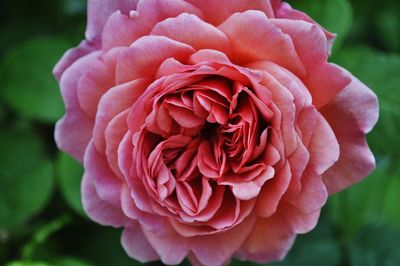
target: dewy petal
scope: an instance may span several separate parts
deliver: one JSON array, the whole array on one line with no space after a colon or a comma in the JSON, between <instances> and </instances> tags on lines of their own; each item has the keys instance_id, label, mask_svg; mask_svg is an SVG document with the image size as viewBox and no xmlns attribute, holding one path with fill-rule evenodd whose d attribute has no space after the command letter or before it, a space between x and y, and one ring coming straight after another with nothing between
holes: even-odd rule
<instances>
[{"instance_id":1,"label":"dewy petal","mask_svg":"<svg viewBox=\"0 0 400 266\"><path fill-rule=\"evenodd\" d=\"M55 139L58 147L62 150L72 155L77 160L82 161L85 149L90 140L93 127L93 122L85 112L80 107L77 97L77 85L79 77L83 75L92 62L99 54L94 54L83 57L72 65L63 75L60 82L61 93L63 97L66 108L66 113L62 119L57 122L55 133Z\"/></svg>"},{"instance_id":2,"label":"dewy petal","mask_svg":"<svg viewBox=\"0 0 400 266\"><path fill-rule=\"evenodd\" d=\"M231 15L238 12L243 12L249 10L259 10L265 13L267 17L271 18L274 16L272 8L269 0L254 0L250 1L236 0L217 0L219 1L211 0L186 0L204 11L204 15L207 21L208 21L214 25L218 25L221 23Z\"/></svg>"},{"instance_id":3,"label":"dewy petal","mask_svg":"<svg viewBox=\"0 0 400 266\"><path fill-rule=\"evenodd\" d=\"M230 44L228 39L225 34L210 24L203 21L193 14L184 13L175 18L170 18L159 23L155 26L150 35L161 35L180 42L188 44L197 50L208 48L224 52L226 54L230 54Z\"/></svg>"},{"instance_id":4,"label":"dewy petal","mask_svg":"<svg viewBox=\"0 0 400 266\"><path fill-rule=\"evenodd\" d=\"M242 13L237 13L232 15L222 24L218 28L227 35L231 42L231 48L234 61L240 64L263 60L269 60L281 65L299 75L305 75L305 69L297 53L290 36L284 33L267 18L265 14L260 11L253 10Z\"/></svg>"},{"instance_id":5,"label":"dewy petal","mask_svg":"<svg viewBox=\"0 0 400 266\"><path fill-rule=\"evenodd\" d=\"M159 256L158 255L150 244L143 232L141 226L136 222L132 222L129 226L124 229L122 235L121 239L121 243L128 256L142 263L146 263L152 261L158 260Z\"/></svg>"},{"instance_id":6,"label":"dewy petal","mask_svg":"<svg viewBox=\"0 0 400 266\"><path fill-rule=\"evenodd\" d=\"M110 204L104 201L99 197L91 177L85 174L83 177L81 189L83 206L85 211L91 219L103 225L109 225L115 227L119 227L123 226L127 224L127 219L124 215L121 210Z\"/></svg>"},{"instance_id":7,"label":"dewy petal","mask_svg":"<svg viewBox=\"0 0 400 266\"><path fill-rule=\"evenodd\" d=\"M329 193L335 193L359 181L370 173L375 167L375 159L366 142L365 134L369 132L375 124L379 115L377 98L375 94L357 79L353 77L353 81L330 103L320 110L332 128L340 145L340 156L338 162L323 175L323 179L328 189Z\"/></svg>"},{"instance_id":8,"label":"dewy petal","mask_svg":"<svg viewBox=\"0 0 400 266\"><path fill-rule=\"evenodd\" d=\"M163 36L145 36L134 42L132 46L122 53L117 64L116 74L117 84L119 84L139 78L148 77L152 77L156 74L159 67L165 59L172 57L178 60L186 60L195 50L190 46L170 39Z\"/></svg>"},{"instance_id":9,"label":"dewy petal","mask_svg":"<svg viewBox=\"0 0 400 266\"><path fill-rule=\"evenodd\" d=\"M307 74L306 78L302 79L311 93L313 100L313 104L318 108L325 105L331 100L344 88L349 84L351 80L342 69L333 64L328 64L327 60L326 45L326 39L321 28L313 24L302 21L297 21L281 19L276 19L272 22L285 33L289 35L293 41L295 47L307 70Z\"/></svg>"}]
</instances>

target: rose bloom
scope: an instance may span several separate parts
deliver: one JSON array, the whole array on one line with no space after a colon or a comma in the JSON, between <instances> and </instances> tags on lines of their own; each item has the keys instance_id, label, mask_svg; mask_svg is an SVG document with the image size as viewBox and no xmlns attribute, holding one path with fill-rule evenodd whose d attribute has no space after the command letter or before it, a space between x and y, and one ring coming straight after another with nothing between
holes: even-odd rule
<instances>
[{"instance_id":1,"label":"rose bloom","mask_svg":"<svg viewBox=\"0 0 400 266\"><path fill-rule=\"evenodd\" d=\"M303 13L278 0L119 0L89 0L86 40L65 54L54 70L59 81L67 113L57 124L55 134L58 147L83 162L85 170L82 183L83 206L89 217L100 224L123 228L122 245L129 256L141 262L160 260L166 264L179 264L186 256L195 265L223 265L233 257L263 263L283 259L294 242L296 235L308 232L314 228L329 194L337 192L359 181L373 170L376 163L364 137L376 123L378 115L377 98L367 87L345 70L327 62L334 36Z\"/></svg>"}]
</instances>

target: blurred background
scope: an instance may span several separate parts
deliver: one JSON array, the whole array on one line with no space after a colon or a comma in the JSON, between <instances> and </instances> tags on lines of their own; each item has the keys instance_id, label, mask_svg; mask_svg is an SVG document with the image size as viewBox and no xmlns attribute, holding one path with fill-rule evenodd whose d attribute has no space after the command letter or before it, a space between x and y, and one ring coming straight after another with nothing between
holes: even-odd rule
<instances>
[{"instance_id":1,"label":"blurred background","mask_svg":"<svg viewBox=\"0 0 400 266\"><path fill-rule=\"evenodd\" d=\"M80 180L83 171L79 163L57 150L53 138L54 123L63 115L64 109L58 86L51 73L53 66L67 49L78 44L84 35L86 10L86 0L21 0L17 1L0 1L0 34L0 265L15 266L80 266L141 265L125 255L119 242L120 230L100 226L90 221L83 212L80 200ZM284 262L271 264L275 266L301 265L348 266L400 266L400 21L400 1L395 0L321 0L291 0L290 4L306 12L330 31L338 33L338 37L330 60L345 67L373 89L380 99L380 121L369 137L369 142L376 156L378 165L375 172L359 184L330 198L322 213L320 221L315 230L306 235L299 236L293 248ZM233 261L231 265L254 265L250 263Z\"/></svg>"}]
</instances>

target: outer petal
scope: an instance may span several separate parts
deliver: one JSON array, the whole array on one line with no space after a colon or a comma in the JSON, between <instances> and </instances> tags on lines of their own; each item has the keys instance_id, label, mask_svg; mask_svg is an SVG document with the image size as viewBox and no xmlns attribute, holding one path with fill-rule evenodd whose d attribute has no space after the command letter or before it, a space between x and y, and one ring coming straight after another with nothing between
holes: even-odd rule
<instances>
[{"instance_id":1,"label":"outer petal","mask_svg":"<svg viewBox=\"0 0 400 266\"><path fill-rule=\"evenodd\" d=\"M125 228L122 235L121 240L122 245L127 254L132 258L144 263L160 259L158 255L150 244L143 232L140 225L136 222L132 222L129 226Z\"/></svg>"},{"instance_id":2,"label":"outer petal","mask_svg":"<svg viewBox=\"0 0 400 266\"><path fill-rule=\"evenodd\" d=\"M128 222L121 210L110 204L104 201L99 197L93 182L93 180L90 176L85 174L83 177L82 182L81 190L82 194L82 200L85 211L91 219L103 225L109 225L115 227L119 227L124 226Z\"/></svg>"},{"instance_id":3,"label":"outer petal","mask_svg":"<svg viewBox=\"0 0 400 266\"><path fill-rule=\"evenodd\" d=\"M137 0L88 0L88 20L86 32L86 39L80 43L78 47L68 50L54 68L53 73L57 79L60 80L61 76L67 68L68 68L78 59L90 53L100 49L101 45L101 36L105 22L112 13L118 10L127 13L131 10L135 10L136 6Z\"/></svg>"},{"instance_id":4,"label":"outer petal","mask_svg":"<svg viewBox=\"0 0 400 266\"><path fill-rule=\"evenodd\" d=\"M168 37L174 40L188 44L198 50L207 48L221 51L227 54L230 54L230 45L229 40L225 34L210 24L203 21L196 16L191 14L184 13L175 18L171 18L163 21L157 24L152 31L150 35L159 35Z\"/></svg>"},{"instance_id":5,"label":"outer petal","mask_svg":"<svg viewBox=\"0 0 400 266\"><path fill-rule=\"evenodd\" d=\"M82 161L85 149L90 140L93 126L93 122L85 112L80 107L77 97L77 85L79 77L83 75L88 67L97 56L97 54L93 54L85 57L74 63L65 73L60 81L61 93L63 97L66 108L66 113L62 119L57 122L55 133L55 139L58 147L71 155L77 160Z\"/></svg>"},{"instance_id":6,"label":"outer petal","mask_svg":"<svg viewBox=\"0 0 400 266\"><path fill-rule=\"evenodd\" d=\"M228 18L219 28L228 36L231 42L231 47L234 61L240 63L250 63L255 61L266 60L272 61L300 75L305 74L305 69L297 53L290 36L285 34L268 19L264 13L260 11L253 10L242 13L237 13Z\"/></svg>"},{"instance_id":7,"label":"outer petal","mask_svg":"<svg viewBox=\"0 0 400 266\"><path fill-rule=\"evenodd\" d=\"M85 174L90 177L96 189L98 195L101 199L119 209L121 209L120 197L121 191L121 182L119 178L113 173L108 164L105 157L99 154L94 145L93 142L90 142L86 151L84 160Z\"/></svg>"},{"instance_id":8,"label":"outer petal","mask_svg":"<svg viewBox=\"0 0 400 266\"><path fill-rule=\"evenodd\" d=\"M87 40L92 41L97 41L101 36L102 31L105 24L110 15L116 11L120 10L125 13L129 13L130 10L136 10L137 0L88 0L88 20L87 27L85 35Z\"/></svg>"},{"instance_id":9,"label":"outer petal","mask_svg":"<svg viewBox=\"0 0 400 266\"><path fill-rule=\"evenodd\" d=\"M53 73L57 80L60 81L61 77L67 68L69 68L74 62L80 58L85 56L94 51L98 50L100 47L100 43L92 42L90 42L85 40L80 43L78 47L70 49L66 52L56 65L53 70Z\"/></svg>"},{"instance_id":10,"label":"outer petal","mask_svg":"<svg viewBox=\"0 0 400 266\"><path fill-rule=\"evenodd\" d=\"M217 0L219 1L211 0L186 0L189 2L203 10L206 20L215 25L218 25L234 13L247 11L248 10L259 10L264 12L267 17L271 18L274 16L272 8L269 0L254 0L250 1L236 0Z\"/></svg>"},{"instance_id":11,"label":"outer petal","mask_svg":"<svg viewBox=\"0 0 400 266\"><path fill-rule=\"evenodd\" d=\"M93 136L94 142L98 151L104 154L105 150L105 131L109 123L114 117L134 104L136 100L140 97L145 90L149 82L147 79L138 79L133 81L116 86L112 88L104 94L100 100L93 132Z\"/></svg>"},{"instance_id":12,"label":"outer petal","mask_svg":"<svg viewBox=\"0 0 400 266\"><path fill-rule=\"evenodd\" d=\"M185 239L179 235L175 233L168 236L162 237L158 237L154 234L142 228L145 235L154 249L160 256L161 260L164 264L171 264L175 265L181 263L187 255L189 251L189 247L188 247Z\"/></svg>"},{"instance_id":13,"label":"outer petal","mask_svg":"<svg viewBox=\"0 0 400 266\"><path fill-rule=\"evenodd\" d=\"M202 236L196 237L189 240L192 250L195 255L200 262L204 265L221 265L228 261L231 257L238 249L242 245L254 226L255 218L253 217L249 217L241 223L235 227L229 230L222 233Z\"/></svg>"},{"instance_id":14,"label":"outer petal","mask_svg":"<svg viewBox=\"0 0 400 266\"><path fill-rule=\"evenodd\" d=\"M134 44L121 54L120 59L117 64L116 74L117 84L119 84L139 78L148 77L153 77L156 73L160 65L168 58L173 57L179 60L186 60L195 51L191 46L178 42L162 36L145 36L135 42Z\"/></svg>"},{"instance_id":15,"label":"outer petal","mask_svg":"<svg viewBox=\"0 0 400 266\"><path fill-rule=\"evenodd\" d=\"M244 244L241 248L238 253L239 258L248 260L252 260L261 263L266 263L278 260L282 260L290 249L295 239L295 235L292 230L290 224L286 221L285 217L275 213L271 218L259 218L253 228L251 233Z\"/></svg>"},{"instance_id":16,"label":"outer petal","mask_svg":"<svg viewBox=\"0 0 400 266\"><path fill-rule=\"evenodd\" d=\"M344 88L348 85L351 81L342 69L333 64L328 64L326 48L327 44L326 39L321 28L313 24L302 21L296 21L284 19L277 19L272 22L282 30L282 31L290 36L299 55L307 70L307 76L302 79L310 91L313 99L313 104L318 108L326 104L332 99Z\"/></svg>"},{"instance_id":17,"label":"outer petal","mask_svg":"<svg viewBox=\"0 0 400 266\"><path fill-rule=\"evenodd\" d=\"M377 121L378 117L378 101L375 94L357 79L353 77L353 81L330 103L320 110L331 126L338 140L340 147L340 157L337 163L332 167L323 175L323 179L328 189L329 193L335 193L359 181L370 173L375 167L375 159L367 144L365 136L373 127Z\"/></svg>"},{"instance_id":18,"label":"outer petal","mask_svg":"<svg viewBox=\"0 0 400 266\"><path fill-rule=\"evenodd\" d=\"M325 35L328 42L327 50L329 53L331 49L336 35L326 30L307 15L304 13L298 10L293 9L289 4L280 0L271 0L275 14L276 18L282 18L296 20L302 20L319 26L323 30Z\"/></svg>"}]
</instances>

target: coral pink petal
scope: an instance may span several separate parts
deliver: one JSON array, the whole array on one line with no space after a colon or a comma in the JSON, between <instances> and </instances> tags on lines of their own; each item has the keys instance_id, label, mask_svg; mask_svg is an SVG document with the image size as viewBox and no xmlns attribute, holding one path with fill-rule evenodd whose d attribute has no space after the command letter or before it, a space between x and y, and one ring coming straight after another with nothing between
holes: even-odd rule
<instances>
[{"instance_id":1,"label":"coral pink petal","mask_svg":"<svg viewBox=\"0 0 400 266\"><path fill-rule=\"evenodd\" d=\"M234 14L218 27L228 36L231 41L231 49L234 57L234 61L240 64L263 60L268 60L283 66L291 71L300 75L305 74L305 69L297 53L294 45L289 35L285 34L268 19L265 14L259 11L252 10L241 13Z\"/></svg>"},{"instance_id":2,"label":"coral pink petal","mask_svg":"<svg viewBox=\"0 0 400 266\"><path fill-rule=\"evenodd\" d=\"M306 108L299 114L298 121L298 126L303 136L303 144L307 147L310 154L310 162L308 167L311 167L313 171L318 174L322 174L338 160L340 154L338 141L332 129L324 117L313 107ZM309 138L304 136L311 136ZM344 124L340 125L343 127Z\"/></svg>"},{"instance_id":3,"label":"coral pink petal","mask_svg":"<svg viewBox=\"0 0 400 266\"><path fill-rule=\"evenodd\" d=\"M120 206L121 181L112 171L109 166L105 156L99 154L94 145L93 142L90 142L86 150L84 159L85 175L90 177L95 187L99 197L106 202L110 204L119 208Z\"/></svg>"},{"instance_id":4,"label":"coral pink petal","mask_svg":"<svg viewBox=\"0 0 400 266\"><path fill-rule=\"evenodd\" d=\"M268 217L275 213L278 207L280 200L284 194L287 190L290 182L291 177L290 166L287 162L281 169L277 171L276 175L263 186L257 199L256 210L257 214L261 217Z\"/></svg>"},{"instance_id":5,"label":"coral pink petal","mask_svg":"<svg viewBox=\"0 0 400 266\"><path fill-rule=\"evenodd\" d=\"M242 245L246 239L249 235L254 225L255 221L255 217L250 216L238 225L227 231L220 233L200 236L188 239L188 241L192 251L200 262L204 265L222 265L228 261L229 261L232 256Z\"/></svg>"},{"instance_id":6,"label":"coral pink petal","mask_svg":"<svg viewBox=\"0 0 400 266\"><path fill-rule=\"evenodd\" d=\"M108 50L114 47L127 47L131 45L134 41L148 33L148 29L143 26L143 19L138 19L137 16L132 16L123 14L119 11L117 11L108 18L107 22L104 27L104 30L102 36L102 50Z\"/></svg>"},{"instance_id":7,"label":"coral pink petal","mask_svg":"<svg viewBox=\"0 0 400 266\"><path fill-rule=\"evenodd\" d=\"M125 225L129 222L120 209L102 200L97 193L96 189L94 185L93 180L90 176L85 174L83 177L81 189L83 206L85 211L91 219L103 225L109 225L115 227L120 227Z\"/></svg>"},{"instance_id":8,"label":"coral pink petal","mask_svg":"<svg viewBox=\"0 0 400 266\"><path fill-rule=\"evenodd\" d=\"M82 108L93 120L96 114L99 100L104 93L115 85L115 67L116 59L120 51L119 49L114 49L94 59L91 64L83 76L79 78L77 89L77 95L79 103Z\"/></svg>"},{"instance_id":9,"label":"coral pink petal","mask_svg":"<svg viewBox=\"0 0 400 266\"><path fill-rule=\"evenodd\" d=\"M366 142L365 134L369 132L375 124L379 115L377 98L375 94L357 79L353 77L352 83L348 86L329 104L320 110L332 128L338 140L340 147L340 157L337 163L326 172L323 176L324 181L327 186L329 193L335 193L359 181L370 173L375 167L375 159Z\"/></svg>"},{"instance_id":10,"label":"coral pink petal","mask_svg":"<svg viewBox=\"0 0 400 266\"><path fill-rule=\"evenodd\" d=\"M60 82L61 92L66 108L66 115L57 123L55 131L55 139L59 148L72 155L77 160L82 161L85 149L90 139L93 126L93 122L89 117L80 107L77 97L77 85L79 77L83 75L92 62L98 55L95 53L84 57L75 62L63 75Z\"/></svg>"},{"instance_id":11,"label":"coral pink petal","mask_svg":"<svg viewBox=\"0 0 400 266\"><path fill-rule=\"evenodd\" d=\"M301 179L301 190L297 197L291 201L291 204L298 208L301 211L308 214L313 213L321 209L325 204L327 200L328 196L327 188L323 182L321 175L316 174L312 170L308 169L303 175Z\"/></svg>"},{"instance_id":12,"label":"coral pink petal","mask_svg":"<svg viewBox=\"0 0 400 266\"><path fill-rule=\"evenodd\" d=\"M94 127L93 132L93 137L96 147L100 153L105 154L105 131L107 127L109 122L118 114L132 106L135 102L143 93L147 87L149 83L149 79L138 79L133 81L116 86L112 88L105 93L100 100L97 113Z\"/></svg>"},{"instance_id":13,"label":"coral pink petal","mask_svg":"<svg viewBox=\"0 0 400 266\"><path fill-rule=\"evenodd\" d=\"M161 261L165 264L171 265L175 265L181 263L187 255L189 251L189 248L187 244L187 240L176 233L171 233L169 236L159 237L152 233L144 229L143 230L145 235L154 249L160 257Z\"/></svg>"},{"instance_id":14,"label":"coral pink petal","mask_svg":"<svg viewBox=\"0 0 400 266\"><path fill-rule=\"evenodd\" d=\"M129 226L124 229L122 234L121 241L123 247L127 254L132 258L142 263L146 263L152 261L159 260L159 257L145 236L141 227L138 222L132 222Z\"/></svg>"},{"instance_id":15,"label":"coral pink petal","mask_svg":"<svg viewBox=\"0 0 400 266\"><path fill-rule=\"evenodd\" d=\"M65 71L67 69L76 61L81 58L99 49L100 47L100 43L92 42L91 42L84 40L79 45L79 46L68 50L62 57L56 65L53 70L53 73L57 80L60 81L61 77Z\"/></svg>"},{"instance_id":16,"label":"coral pink petal","mask_svg":"<svg viewBox=\"0 0 400 266\"><path fill-rule=\"evenodd\" d=\"M129 112L129 108L114 117L110 122L107 127L105 131L105 139L106 149L105 153L110 167L116 175L122 179L123 175L119 169L118 160L118 149L121 142L123 138L128 131L127 123L126 120Z\"/></svg>"},{"instance_id":17,"label":"coral pink petal","mask_svg":"<svg viewBox=\"0 0 400 266\"><path fill-rule=\"evenodd\" d=\"M184 13L174 18L170 18L159 23L155 26L150 35L156 35L165 36L169 38L189 45L198 50L207 48L221 51L229 55L230 51L230 45L229 40L225 34L212 25L203 21L193 14Z\"/></svg>"},{"instance_id":18,"label":"coral pink petal","mask_svg":"<svg viewBox=\"0 0 400 266\"><path fill-rule=\"evenodd\" d=\"M132 46L122 53L117 64L116 74L117 84L124 83L138 78L149 77L154 77L161 63L168 58L172 57L178 60L178 61L185 60L195 51L191 46L175 41L163 36L145 36L134 42Z\"/></svg>"},{"instance_id":19,"label":"coral pink petal","mask_svg":"<svg viewBox=\"0 0 400 266\"><path fill-rule=\"evenodd\" d=\"M268 218L258 218L249 236L246 240L244 244L238 252L239 258L248 260L252 260L261 263L266 263L283 259L293 244L295 239L295 235L292 230L291 226L284 216L276 214Z\"/></svg>"},{"instance_id":20,"label":"coral pink petal","mask_svg":"<svg viewBox=\"0 0 400 266\"><path fill-rule=\"evenodd\" d=\"M203 18L203 12L198 8L186 1L182 0L167 0L169 1L161 0L148 0L144 1L139 1L137 9L137 13L139 18L145 20L144 26L148 29L149 33L155 24L168 18L175 17L183 13L193 14L200 18Z\"/></svg>"},{"instance_id":21,"label":"coral pink petal","mask_svg":"<svg viewBox=\"0 0 400 266\"><path fill-rule=\"evenodd\" d=\"M267 17L272 18L274 15L270 1L260 0L245 1L241 0L217 0L219 1L211 0L200 0L202 1L194 0L189 0L187 1L200 8L204 11L206 20L207 20L214 25L218 25L226 19L232 14L239 12L243 12L249 10L260 10L265 13Z\"/></svg>"},{"instance_id":22,"label":"coral pink petal","mask_svg":"<svg viewBox=\"0 0 400 266\"><path fill-rule=\"evenodd\" d=\"M337 95L345 86L349 84L351 80L342 69L332 64L327 64L326 39L322 30L317 26L307 22L282 19L278 19L273 21L274 24L291 37L300 57L307 69L307 77L303 80L310 91L313 98L313 104L318 108L325 105Z\"/></svg>"},{"instance_id":23,"label":"coral pink petal","mask_svg":"<svg viewBox=\"0 0 400 266\"><path fill-rule=\"evenodd\" d=\"M293 9L288 3L280 1L281 0L272 0L276 18L290 19L293 20L297 21L302 20L316 25L320 27L323 31L327 40L327 52L330 52L331 49L336 35L328 31L323 28L306 14L300 11Z\"/></svg>"},{"instance_id":24,"label":"coral pink petal","mask_svg":"<svg viewBox=\"0 0 400 266\"><path fill-rule=\"evenodd\" d=\"M104 25L111 14L118 10L126 14L131 10L136 10L137 0L88 0L88 21L86 30L85 35L87 40L92 41L98 41L101 37L103 30Z\"/></svg>"}]
</instances>

